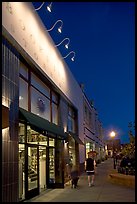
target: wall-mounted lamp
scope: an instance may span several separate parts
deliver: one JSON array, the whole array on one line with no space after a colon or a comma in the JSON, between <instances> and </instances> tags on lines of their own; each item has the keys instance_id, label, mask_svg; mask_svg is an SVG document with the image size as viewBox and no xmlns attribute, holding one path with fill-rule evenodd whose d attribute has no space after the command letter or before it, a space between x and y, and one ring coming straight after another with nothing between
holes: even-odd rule
<instances>
[{"instance_id":1,"label":"wall-mounted lamp","mask_svg":"<svg viewBox=\"0 0 137 204\"><path fill-rule=\"evenodd\" d=\"M52 6L52 1L47 7L47 9L50 13L52 10L51 11ZM37 11L41 9L45 3L44 1L39 7L34 10Z\"/></svg>"},{"instance_id":2,"label":"wall-mounted lamp","mask_svg":"<svg viewBox=\"0 0 137 204\"><path fill-rule=\"evenodd\" d=\"M56 24L60 22L61 24L62 25L58 28L58 32L61 33L62 31L63 21L59 19L60 20L57 20L51 28L46 31L50 31L54 29L52 28L54 28Z\"/></svg>"},{"instance_id":3,"label":"wall-mounted lamp","mask_svg":"<svg viewBox=\"0 0 137 204\"><path fill-rule=\"evenodd\" d=\"M70 42L70 39L68 38L66 38L64 39L58 44L54 46L57 47L63 43L63 42L67 40L68 42L64 45L67 50Z\"/></svg>"},{"instance_id":4,"label":"wall-mounted lamp","mask_svg":"<svg viewBox=\"0 0 137 204\"><path fill-rule=\"evenodd\" d=\"M71 54L73 54L73 57L71 57L71 60L74 61L75 53L76 52L73 51L69 52L64 58L63 56L64 60L66 58Z\"/></svg>"},{"instance_id":5,"label":"wall-mounted lamp","mask_svg":"<svg viewBox=\"0 0 137 204\"><path fill-rule=\"evenodd\" d=\"M52 8L52 1L47 7L47 9L50 13L52 10L51 11Z\"/></svg>"}]
</instances>

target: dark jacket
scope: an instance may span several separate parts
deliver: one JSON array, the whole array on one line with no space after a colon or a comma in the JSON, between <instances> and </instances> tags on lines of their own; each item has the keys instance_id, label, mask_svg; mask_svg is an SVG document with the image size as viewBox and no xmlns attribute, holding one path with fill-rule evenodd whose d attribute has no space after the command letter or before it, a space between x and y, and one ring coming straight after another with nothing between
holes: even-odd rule
<instances>
[{"instance_id":1,"label":"dark jacket","mask_svg":"<svg viewBox=\"0 0 137 204\"><path fill-rule=\"evenodd\" d=\"M86 163L86 171L94 171L94 159L90 158L87 158Z\"/></svg>"},{"instance_id":2,"label":"dark jacket","mask_svg":"<svg viewBox=\"0 0 137 204\"><path fill-rule=\"evenodd\" d=\"M78 177L79 176L78 171L79 170L72 170L70 174L72 180L73 179L74 179Z\"/></svg>"}]
</instances>

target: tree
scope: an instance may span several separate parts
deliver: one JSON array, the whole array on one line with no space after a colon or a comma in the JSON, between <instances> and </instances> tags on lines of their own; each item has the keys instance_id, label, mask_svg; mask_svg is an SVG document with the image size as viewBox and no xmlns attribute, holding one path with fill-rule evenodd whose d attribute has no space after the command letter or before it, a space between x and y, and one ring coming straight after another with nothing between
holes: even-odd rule
<instances>
[{"instance_id":1,"label":"tree","mask_svg":"<svg viewBox=\"0 0 137 204\"><path fill-rule=\"evenodd\" d=\"M130 122L129 121L128 128L129 126L128 136L129 134L130 143L125 146L122 150L121 153L125 156L129 156L133 158L135 158L135 136L133 132L134 132L135 128L135 121L134 123Z\"/></svg>"}]
</instances>

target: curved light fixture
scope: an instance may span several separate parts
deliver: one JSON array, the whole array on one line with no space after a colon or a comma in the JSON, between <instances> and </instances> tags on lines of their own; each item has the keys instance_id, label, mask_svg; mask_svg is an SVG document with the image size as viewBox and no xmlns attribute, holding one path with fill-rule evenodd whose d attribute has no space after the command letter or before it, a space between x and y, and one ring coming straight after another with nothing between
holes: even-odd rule
<instances>
[{"instance_id":1,"label":"curved light fixture","mask_svg":"<svg viewBox=\"0 0 137 204\"><path fill-rule=\"evenodd\" d=\"M71 54L73 54L73 57L71 57L71 60L74 61L75 53L76 52L72 51L70 52L64 57L62 58L66 58Z\"/></svg>"},{"instance_id":2,"label":"curved light fixture","mask_svg":"<svg viewBox=\"0 0 137 204\"><path fill-rule=\"evenodd\" d=\"M67 50L70 42L70 39L68 38L63 39L59 44L55 45L55 47L57 47L63 43L63 42L67 40L69 42L65 44L65 47Z\"/></svg>"},{"instance_id":3,"label":"curved light fixture","mask_svg":"<svg viewBox=\"0 0 137 204\"><path fill-rule=\"evenodd\" d=\"M47 9L50 13L51 11L52 5L52 1L47 7ZM44 1L39 7L34 10L36 11L40 10L45 3Z\"/></svg>"},{"instance_id":4,"label":"curved light fixture","mask_svg":"<svg viewBox=\"0 0 137 204\"><path fill-rule=\"evenodd\" d=\"M40 5L42 6L40 6L34 10L36 10L36 11L41 9L45 2L44 2Z\"/></svg>"},{"instance_id":5,"label":"curved light fixture","mask_svg":"<svg viewBox=\"0 0 137 204\"><path fill-rule=\"evenodd\" d=\"M61 24L62 25L58 28L58 32L61 33L62 31L63 21L59 19L60 20L57 20L51 28L46 31L50 31L54 29L52 28L54 28L56 24L60 22Z\"/></svg>"}]
</instances>

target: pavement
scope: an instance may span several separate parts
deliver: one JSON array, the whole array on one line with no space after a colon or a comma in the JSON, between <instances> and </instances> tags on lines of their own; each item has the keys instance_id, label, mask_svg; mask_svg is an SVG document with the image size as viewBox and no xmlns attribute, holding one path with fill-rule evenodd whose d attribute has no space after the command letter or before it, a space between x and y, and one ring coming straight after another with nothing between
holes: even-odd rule
<instances>
[{"instance_id":1,"label":"pavement","mask_svg":"<svg viewBox=\"0 0 137 204\"><path fill-rule=\"evenodd\" d=\"M111 157L103 162L97 165L97 173L95 176L95 185L91 187L88 186L88 182L86 173L82 174L78 182L78 187L74 189L71 188L70 181L66 184L64 189L48 189L44 192L37 196L29 200L25 201L26 202L135 202L135 189L120 185L111 183L108 178L108 176L113 170L113 160Z\"/></svg>"}]
</instances>

